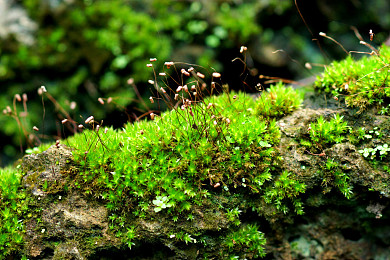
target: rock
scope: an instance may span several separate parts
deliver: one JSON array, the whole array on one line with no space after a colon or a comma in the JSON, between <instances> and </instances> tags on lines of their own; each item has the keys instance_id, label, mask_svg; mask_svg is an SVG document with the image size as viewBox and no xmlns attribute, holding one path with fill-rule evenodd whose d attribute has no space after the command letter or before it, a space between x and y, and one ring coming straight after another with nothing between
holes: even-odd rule
<instances>
[{"instance_id":1,"label":"rock","mask_svg":"<svg viewBox=\"0 0 390 260\"><path fill-rule=\"evenodd\" d=\"M53 145L46 151L39 154L33 154L24 157L21 166L22 170L26 173L23 179L23 183L30 191L34 201L30 207L35 208L35 215L26 222L26 239L27 243L26 248L28 255L42 259L85 259L96 250L100 248L104 248L108 245L115 246L120 244L117 238L108 232L109 225L106 207L98 202L88 200L84 195L77 192L66 193L66 184L69 180L73 170L71 149L63 145L57 146ZM93 247L93 251L89 250Z\"/></svg>"},{"instance_id":2,"label":"rock","mask_svg":"<svg viewBox=\"0 0 390 260\"><path fill-rule=\"evenodd\" d=\"M48 150L41 153L28 155L23 158L21 165L21 169L25 174L22 181L23 185L31 190L32 194L36 196L42 196L59 192L66 181L66 172L71 171L72 154L71 149L63 145L56 146L52 145ZM43 186L46 186L45 191L42 190Z\"/></svg>"}]
</instances>

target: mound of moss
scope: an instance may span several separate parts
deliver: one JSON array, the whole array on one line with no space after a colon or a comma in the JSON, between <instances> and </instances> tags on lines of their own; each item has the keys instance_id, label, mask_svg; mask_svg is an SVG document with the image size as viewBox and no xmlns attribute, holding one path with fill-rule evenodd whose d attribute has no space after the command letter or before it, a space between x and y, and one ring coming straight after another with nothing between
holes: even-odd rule
<instances>
[{"instance_id":1,"label":"mound of moss","mask_svg":"<svg viewBox=\"0 0 390 260\"><path fill-rule=\"evenodd\" d=\"M21 163L20 172L3 172L7 184L3 185L0 204L3 221L1 222L3 257L9 256L62 259L82 258L95 259L107 258L156 259L242 259L268 257L286 259L328 257L354 259L389 256L390 239L384 230L390 229L389 222L390 188L389 184L390 120L387 115L378 115L375 109L357 111L340 105L327 108L300 108L300 95L294 90L279 84L255 98L243 93L226 93L201 100L183 98L181 103L161 115L150 114L150 119L129 124L120 130L104 127L91 116L83 125L84 131L49 148L25 157ZM354 66L362 61L353 61Z\"/></svg>"},{"instance_id":2,"label":"mound of moss","mask_svg":"<svg viewBox=\"0 0 390 260\"><path fill-rule=\"evenodd\" d=\"M363 57L357 61L350 56L341 61L336 61L325 68L325 72L320 76L313 86L322 92L331 94L336 99L340 98L344 99L347 106L359 108L360 113L367 107L375 106L380 110L382 114L388 114L390 95L388 79L390 56L390 46L382 45L378 51L374 51L369 55Z\"/></svg>"},{"instance_id":3,"label":"mound of moss","mask_svg":"<svg viewBox=\"0 0 390 260\"><path fill-rule=\"evenodd\" d=\"M218 253L219 257L227 257L238 253L239 257L264 255L264 239L256 224L241 225L239 214L251 207L260 211L260 204L269 205L271 212L288 212L291 208L300 214L304 213L299 200L294 198L305 189L305 185L299 182L287 172L280 173L278 151L280 132L274 120L269 118L261 119L256 113L256 103L253 98L242 93L230 93L207 99L198 104L193 104L187 99L180 108L154 117L154 121L145 121L127 125L121 132L110 129L98 129L94 122L90 122L94 130L85 132L66 141L74 150L74 160L79 166L80 172L77 176L75 186L90 196L102 198L111 214L112 231L126 243L130 248L140 240L136 235L139 227L133 223L136 219L168 218L171 223L181 223L186 222L189 226L178 224L165 232L164 236L169 237L172 243L195 243L200 240L205 249L208 245L206 231L209 225L214 229L229 229L217 235ZM218 217L214 214L202 216L209 208L218 209ZM248 232L252 232L254 240L247 240ZM214 226L224 218L226 225ZM199 222L205 222L203 229L196 225ZM209 253L204 253L204 257L210 257ZM281 184L275 187L274 182ZM284 189L282 193L276 190Z\"/></svg>"}]
</instances>

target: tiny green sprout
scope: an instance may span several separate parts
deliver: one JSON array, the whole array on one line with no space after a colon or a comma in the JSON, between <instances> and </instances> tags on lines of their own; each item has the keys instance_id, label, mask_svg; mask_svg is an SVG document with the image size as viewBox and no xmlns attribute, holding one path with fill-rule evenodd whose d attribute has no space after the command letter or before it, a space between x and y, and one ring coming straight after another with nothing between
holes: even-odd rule
<instances>
[{"instance_id":1,"label":"tiny green sprout","mask_svg":"<svg viewBox=\"0 0 390 260\"><path fill-rule=\"evenodd\" d=\"M128 227L124 237L123 239L124 241L122 242L125 242L129 248L130 250L132 246L136 244L132 241L135 239L136 235L135 227L133 226L129 226L131 227Z\"/></svg>"},{"instance_id":2,"label":"tiny green sprout","mask_svg":"<svg viewBox=\"0 0 390 260\"><path fill-rule=\"evenodd\" d=\"M373 159L376 152L373 148L365 148L358 151L360 153L366 158L372 154L371 160L372 159Z\"/></svg>"},{"instance_id":3,"label":"tiny green sprout","mask_svg":"<svg viewBox=\"0 0 390 260\"><path fill-rule=\"evenodd\" d=\"M390 152L389 146L386 144L382 144L384 145L379 145L377 148L378 151L379 149L380 153L381 159L382 157L382 156L386 155L389 150Z\"/></svg>"},{"instance_id":4,"label":"tiny green sprout","mask_svg":"<svg viewBox=\"0 0 390 260\"><path fill-rule=\"evenodd\" d=\"M47 180L45 180L42 187L44 191L47 191L48 185L48 184Z\"/></svg>"},{"instance_id":5,"label":"tiny green sprout","mask_svg":"<svg viewBox=\"0 0 390 260\"><path fill-rule=\"evenodd\" d=\"M383 115L389 115L390 111L390 103L389 105L381 107L380 111L378 111L378 114Z\"/></svg>"},{"instance_id":6,"label":"tiny green sprout","mask_svg":"<svg viewBox=\"0 0 390 260\"><path fill-rule=\"evenodd\" d=\"M168 208L173 206L173 203L171 202L169 202L169 198L165 196L157 196L155 200L152 201L155 206L156 204L156 207L154 209L155 212L158 212L162 210L163 209Z\"/></svg>"},{"instance_id":7,"label":"tiny green sprout","mask_svg":"<svg viewBox=\"0 0 390 260\"><path fill-rule=\"evenodd\" d=\"M390 148L388 144L382 144L384 145L379 145L373 148L371 147L367 147L358 151L358 152L362 154L365 158L370 157L370 159L375 159L377 155L378 151L380 159L382 159L387 156L388 152L390 152Z\"/></svg>"},{"instance_id":8,"label":"tiny green sprout","mask_svg":"<svg viewBox=\"0 0 390 260\"><path fill-rule=\"evenodd\" d=\"M349 181L349 176L343 171L343 167L338 162L333 159L328 159L326 163L324 168L322 185L327 187L329 183L333 186L337 187L342 194L348 199L350 199L353 194L352 190L353 188Z\"/></svg>"},{"instance_id":9,"label":"tiny green sprout","mask_svg":"<svg viewBox=\"0 0 390 260\"><path fill-rule=\"evenodd\" d=\"M230 257L233 252L234 255L233 259L246 259L250 256L251 257L264 257L266 253L265 252L264 248L266 241L264 234L258 230L260 228L256 225L247 225L241 227L236 231L232 232L228 234L225 240L225 246L227 247L223 255L225 257Z\"/></svg>"},{"instance_id":10,"label":"tiny green sprout","mask_svg":"<svg viewBox=\"0 0 390 260\"><path fill-rule=\"evenodd\" d=\"M371 129L369 132L370 135L366 135L370 137L366 137L368 138L372 138L373 133L374 134L378 137L382 136L381 135L381 133L378 129L378 127L374 127L372 131Z\"/></svg>"},{"instance_id":11,"label":"tiny green sprout","mask_svg":"<svg viewBox=\"0 0 390 260\"><path fill-rule=\"evenodd\" d=\"M239 221L239 216L242 211L237 208L233 208L235 209L231 209L226 212L226 215L229 221L233 222L234 225L239 226L241 223L240 219Z\"/></svg>"},{"instance_id":12,"label":"tiny green sprout","mask_svg":"<svg viewBox=\"0 0 390 260\"><path fill-rule=\"evenodd\" d=\"M259 144L261 147L271 147L272 145L267 142L263 141L260 141Z\"/></svg>"},{"instance_id":13,"label":"tiny green sprout","mask_svg":"<svg viewBox=\"0 0 390 260\"><path fill-rule=\"evenodd\" d=\"M366 136L365 130L365 127L362 127L357 130L359 140L360 139L368 138ZM371 135L370 138L372 137Z\"/></svg>"},{"instance_id":14,"label":"tiny green sprout","mask_svg":"<svg viewBox=\"0 0 390 260\"><path fill-rule=\"evenodd\" d=\"M192 238L190 234L186 233L185 233L182 239L183 239L183 240L186 244L191 243L196 243L197 241L196 239Z\"/></svg>"}]
</instances>

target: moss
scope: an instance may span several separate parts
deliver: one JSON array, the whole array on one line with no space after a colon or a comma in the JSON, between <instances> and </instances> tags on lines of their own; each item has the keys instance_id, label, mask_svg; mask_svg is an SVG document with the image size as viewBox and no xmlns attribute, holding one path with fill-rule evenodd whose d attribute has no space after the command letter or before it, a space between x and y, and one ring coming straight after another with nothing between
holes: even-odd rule
<instances>
[{"instance_id":1,"label":"moss","mask_svg":"<svg viewBox=\"0 0 390 260\"><path fill-rule=\"evenodd\" d=\"M325 148L330 146L335 143L340 143L344 141L348 132L349 128L348 124L343 119L343 117L338 114L334 114L330 120L326 120L321 116L314 122L309 125L307 129L311 145L307 144L307 141L301 140L301 144L307 147L313 147L317 150L312 152L322 152Z\"/></svg>"},{"instance_id":2,"label":"moss","mask_svg":"<svg viewBox=\"0 0 390 260\"><path fill-rule=\"evenodd\" d=\"M228 248L227 253L222 253L221 257L228 259L235 259L252 258L265 257L264 245L266 244L266 240L263 233L258 230L260 228L256 225L247 225L239 228L239 229L228 234L225 240L225 243Z\"/></svg>"},{"instance_id":3,"label":"moss","mask_svg":"<svg viewBox=\"0 0 390 260\"><path fill-rule=\"evenodd\" d=\"M336 61L326 68L322 76L317 78L317 80L314 84L315 88L322 92L329 93L336 99L340 98L344 99L347 106L359 108L360 113L366 108L374 106L385 109L389 104L390 98L390 94L388 82L388 69L390 54L390 46L382 45L378 53L373 53L369 56L356 61L350 56L341 61Z\"/></svg>"},{"instance_id":4,"label":"moss","mask_svg":"<svg viewBox=\"0 0 390 260\"><path fill-rule=\"evenodd\" d=\"M302 103L303 99L303 94L295 90L291 87L286 87L281 81L275 85L271 85L266 91L264 91L257 101L256 110L257 113L266 117L271 117L280 118L291 113L300 107Z\"/></svg>"},{"instance_id":5,"label":"moss","mask_svg":"<svg viewBox=\"0 0 390 260\"><path fill-rule=\"evenodd\" d=\"M10 168L0 169L0 258L5 258L20 252L24 241L23 237L24 237L25 228L24 221L27 215L28 209L28 201L23 191L19 189L20 185L21 172L18 170Z\"/></svg>"}]
</instances>

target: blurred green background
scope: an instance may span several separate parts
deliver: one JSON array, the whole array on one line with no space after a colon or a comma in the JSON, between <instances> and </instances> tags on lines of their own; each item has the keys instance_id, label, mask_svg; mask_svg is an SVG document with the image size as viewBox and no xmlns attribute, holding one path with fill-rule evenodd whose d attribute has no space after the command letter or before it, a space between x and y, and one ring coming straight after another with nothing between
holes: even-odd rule
<instances>
[{"instance_id":1,"label":"blurred green background","mask_svg":"<svg viewBox=\"0 0 390 260\"><path fill-rule=\"evenodd\" d=\"M0 103L4 113L0 117L0 166L5 166L21 156L21 152L42 142L69 135L76 130L71 124L61 126L61 120L68 116L81 123L91 114L98 120L104 120L104 124L119 127L148 111L151 107L145 107L139 96L148 101L151 85L146 82L154 78L152 69L145 67L151 57L156 57L157 61L153 63L157 73L162 70L164 61L182 62L201 65L206 75L214 70L222 73L222 82L229 84L230 88L251 90L256 83L265 83L258 78L260 74L291 79L298 79L310 76L322 70L320 66L308 71L304 66L306 62L326 64L335 59L341 59L346 56L342 49L331 41L317 36L320 31L336 39L348 50L369 51L359 41L350 27L355 26L368 43L370 28L376 34L372 45L377 46L387 38L390 27L390 5L388 1L376 0L312 1L296 1L309 29L300 17L294 2L289 0L227 1L205 0L201 1L135 0L0 0ZM55 106L46 95L40 97L36 91L43 84L48 92L59 103ZM243 57L239 50L242 45L247 46L246 67L239 61L231 62L235 57ZM29 101L19 102L13 97L24 92ZM97 101L99 97L105 98L112 97L113 101L103 105ZM133 79L138 91L137 95L133 84L128 84L129 77ZM37 126L40 130L34 133L33 126Z\"/></svg>"}]
</instances>

